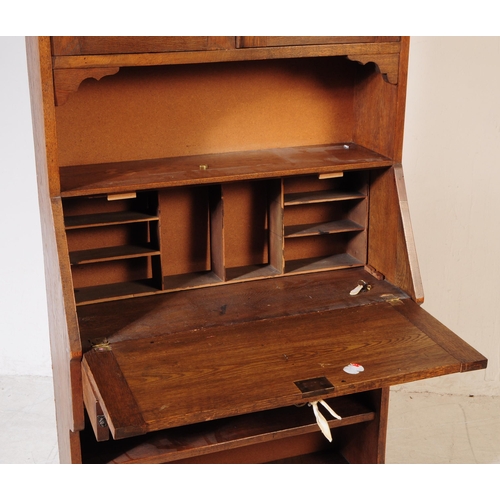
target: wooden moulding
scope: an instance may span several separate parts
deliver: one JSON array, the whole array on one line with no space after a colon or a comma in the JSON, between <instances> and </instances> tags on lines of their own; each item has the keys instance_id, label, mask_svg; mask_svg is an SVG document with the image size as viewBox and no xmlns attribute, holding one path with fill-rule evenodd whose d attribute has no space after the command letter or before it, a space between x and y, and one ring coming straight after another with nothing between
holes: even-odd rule
<instances>
[{"instance_id":1,"label":"wooden moulding","mask_svg":"<svg viewBox=\"0 0 500 500\"><path fill-rule=\"evenodd\" d=\"M309 45L291 45L260 47L230 50L200 50L148 53L129 53L105 55L57 55L54 59L54 68L60 69L67 68L75 68L113 66L140 66L205 63L210 62L237 61L251 60L282 59L304 57L348 56L372 54L385 54L400 53L401 41L386 41L378 43L340 43Z\"/></svg>"},{"instance_id":2,"label":"wooden moulding","mask_svg":"<svg viewBox=\"0 0 500 500\"><path fill-rule=\"evenodd\" d=\"M120 68L118 67L102 67L98 68L70 69L59 70L55 68L53 72L54 77L55 99L56 106L63 105L66 101L71 93L77 91L82 81L88 78L93 78L99 81L102 77L116 74Z\"/></svg>"},{"instance_id":3,"label":"wooden moulding","mask_svg":"<svg viewBox=\"0 0 500 500\"><path fill-rule=\"evenodd\" d=\"M360 54L353 56L348 56L350 60L356 61L360 63L365 64L372 62L377 66L385 81L394 85L398 84L399 78L399 54L380 54L374 55Z\"/></svg>"}]
</instances>

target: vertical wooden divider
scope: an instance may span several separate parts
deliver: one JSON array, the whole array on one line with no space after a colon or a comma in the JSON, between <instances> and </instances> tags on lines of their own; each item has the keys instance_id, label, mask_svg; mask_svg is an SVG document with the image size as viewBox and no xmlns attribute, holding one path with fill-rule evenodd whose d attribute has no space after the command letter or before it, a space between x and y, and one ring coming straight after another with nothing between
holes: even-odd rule
<instances>
[{"instance_id":1,"label":"vertical wooden divider","mask_svg":"<svg viewBox=\"0 0 500 500\"><path fill-rule=\"evenodd\" d=\"M210 186L209 193L210 227L211 268L213 273L219 277L222 281L226 281L225 249L224 238L224 208L223 189L221 185Z\"/></svg>"},{"instance_id":2,"label":"vertical wooden divider","mask_svg":"<svg viewBox=\"0 0 500 500\"><path fill-rule=\"evenodd\" d=\"M283 178L270 182L269 189L269 262L280 274L284 273L285 266L284 255L284 193Z\"/></svg>"},{"instance_id":3,"label":"vertical wooden divider","mask_svg":"<svg viewBox=\"0 0 500 500\"><path fill-rule=\"evenodd\" d=\"M160 251L160 257L156 261L156 265L153 259L153 276L156 270L159 274L159 278L160 282L159 287L160 290L164 290L166 288L165 284L166 266L164 262L164 252L163 245L167 245L166 244L165 238L162 237L162 227L164 223L164 219L166 216L165 212L163 209L163 198L164 196L163 191L160 190L157 194L157 205L156 212L158 217L157 230L158 243Z\"/></svg>"},{"instance_id":4,"label":"vertical wooden divider","mask_svg":"<svg viewBox=\"0 0 500 500\"><path fill-rule=\"evenodd\" d=\"M367 262L368 234L369 200L369 174L366 172L360 172L360 178L362 182L356 186L355 190L361 192L366 198L362 200L358 200L355 206L348 215L350 219L365 228L364 230L353 236L347 245L347 253L355 258L364 264L368 263ZM349 185L347 189L351 189Z\"/></svg>"},{"instance_id":5,"label":"vertical wooden divider","mask_svg":"<svg viewBox=\"0 0 500 500\"><path fill-rule=\"evenodd\" d=\"M156 288L162 290L164 286L163 281L163 276L162 267L161 256L151 256L151 269L153 284ZM161 251L162 247L162 241L159 221L151 221L148 223L149 233L149 242ZM157 206L157 212L158 216L161 215Z\"/></svg>"}]
</instances>

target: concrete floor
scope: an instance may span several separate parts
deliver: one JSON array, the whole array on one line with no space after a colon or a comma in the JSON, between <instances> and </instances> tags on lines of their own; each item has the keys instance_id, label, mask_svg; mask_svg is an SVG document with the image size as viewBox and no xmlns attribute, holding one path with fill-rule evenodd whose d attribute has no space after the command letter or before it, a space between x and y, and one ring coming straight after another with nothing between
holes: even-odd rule
<instances>
[{"instance_id":1,"label":"concrete floor","mask_svg":"<svg viewBox=\"0 0 500 500\"><path fill-rule=\"evenodd\" d=\"M496 464L500 463L500 397L442 395L438 394L409 392L397 390L391 393L386 460L390 464ZM49 464L58 463L58 457L53 399L52 379L48 377L0 376L0 464Z\"/></svg>"}]
</instances>

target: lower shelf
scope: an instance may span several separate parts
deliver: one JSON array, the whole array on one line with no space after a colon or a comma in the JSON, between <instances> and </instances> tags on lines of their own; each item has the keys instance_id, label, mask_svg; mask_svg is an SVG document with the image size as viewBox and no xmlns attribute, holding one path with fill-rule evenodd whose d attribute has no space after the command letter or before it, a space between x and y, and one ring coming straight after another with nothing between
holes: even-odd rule
<instances>
[{"instance_id":1,"label":"lower shelf","mask_svg":"<svg viewBox=\"0 0 500 500\"><path fill-rule=\"evenodd\" d=\"M207 286L222 282L221 278L215 273L211 271L202 271L204 272L180 274L182 275L166 276L163 278L164 284L164 289L167 291L194 288Z\"/></svg>"},{"instance_id":2,"label":"lower shelf","mask_svg":"<svg viewBox=\"0 0 500 500\"><path fill-rule=\"evenodd\" d=\"M123 260L127 259L157 255L160 255L160 251L152 247L146 245L142 246L134 245L121 245L123 246L106 247L87 250L74 251L70 252L70 261L72 265L94 263L115 260Z\"/></svg>"},{"instance_id":3,"label":"lower shelf","mask_svg":"<svg viewBox=\"0 0 500 500\"><path fill-rule=\"evenodd\" d=\"M89 287L84 287L75 289L75 300L77 305L82 305L95 302L110 301L119 298L127 298L138 297L144 295L150 295L159 291L159 288L155 286L155 282L151 279L137 281L108 284Z\"/></svg>"},{"instance_id":4,"label":"lower shelf","mask_svg":"<svg viewBox=\"0 0 500 500\"><path fill-rule=\"evenodd\" d=\"M155 280L151 279L119 283L115 283L75 289L75 299L77 305L84 305L99 302L108 302L118 299L122 299L195 288L199 288L233 282L259 280L282 275L277 269L270 265L257 265L227 269L226 280L222 280L216 273L209 271L164 277L164 289L160 289ZM345 253L324 258L304 259L286 262L285 275L299 274L338 269L344 269L363 266L362 262L348 254Z\"/></svg>"},{"instance_id":5,"label":"lower shelf","mask_svg":"<svg viewBox=\"0 0 500 500\"><path fill-rule=\"evenodd\" d=\"M339 269L363 266L364 263L347 253L343 253L323 258L303 259L292 261L287 261L285 269L286 274L293 274L313 272L319 271Z\"/></svg>"},{"instance_id":6,"label":"lower shelf","mask_svg":"<svg viewBox=\"0 0 500 500\"><path fill-rule=\"evenodd\" d=\"M282 459L267 462L270 464L348 464L349 462L345 459L341 453L339 453L328 451L321 451L313 453Z\"/></svg>"},{"instance_id":7,"label":"lower shelf","mask_svg":"<svg viewBox=\"0 0 500 500\"><path fill-rule=\"evenodd\" d=\"M82 435L82 451L84 463L164 463L185 460L253 445L320 432L311 407L306 405L300 406L293 406L222 419L160 431L132 438L97 443L91 432ZM332 429L374 420L376 414L363 402L363 394L344 396L327 400L331 407L342 416L342 421L325 414ZM333 443L328 454L328 462L335 456ZM298 457L291 460L302 461ZM328 447L328 442L322 437Z\"/></svg>"}]
</instances>

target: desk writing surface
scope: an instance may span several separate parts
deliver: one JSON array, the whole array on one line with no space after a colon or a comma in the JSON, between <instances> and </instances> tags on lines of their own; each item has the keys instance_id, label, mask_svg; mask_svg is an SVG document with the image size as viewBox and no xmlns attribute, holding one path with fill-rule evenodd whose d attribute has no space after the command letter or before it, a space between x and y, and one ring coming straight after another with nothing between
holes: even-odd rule
<instances>
[{"instance_id":1,"label":"desk writing surface","mask_svg":"<svg viewBox=\"0 0 500 500\"><path fill-rule=\"evenodd\" d=\"M299 403L316 398L301 393L295 382L325 376L335 388L327 393L329 397L363 391L445 374L483 367L484 359L474 351L468 351L469 364L458 358L447 344L443 348L435 338L435 331L428 335L426 324L399 312L414 307L408 299L362 306L257 321L181 332L150 338L135 339L111 344L111 351L92 350L85 354L84 370L92 374L97 393L115 385L126 384L135 403L133 412L140 414L144 422L142 430L151 431ZM342 369L351 362L363 364L364 372L354 375L348 374ZM126 410L110 400L109 405L119 413L118 422L127 422ZM111 358L120 372L114 377L101 365ZM422 308L417 316L428 315ZM113 415L108 416L113 431ZM109 404L104 400L100 403L106 408ZM104 380L99 378L101 373L106 373ZM114 431L120 436L120 429Z\"/></svg>"}]
</instances>

